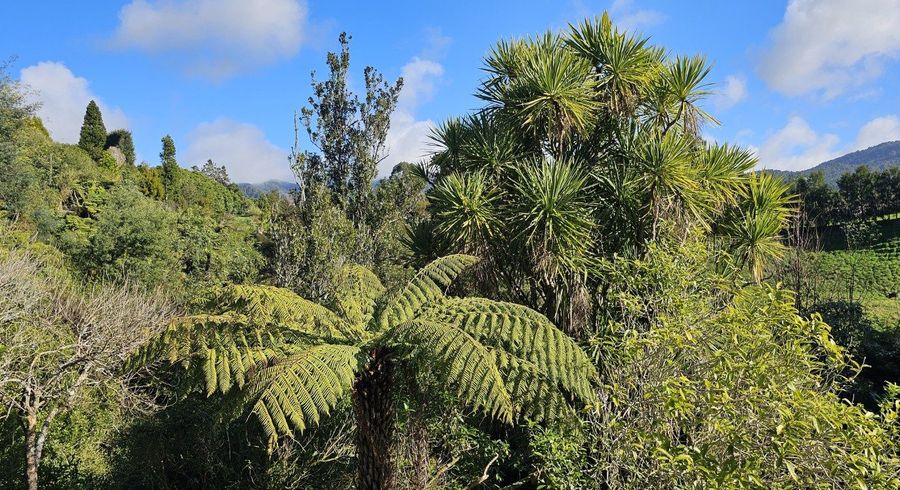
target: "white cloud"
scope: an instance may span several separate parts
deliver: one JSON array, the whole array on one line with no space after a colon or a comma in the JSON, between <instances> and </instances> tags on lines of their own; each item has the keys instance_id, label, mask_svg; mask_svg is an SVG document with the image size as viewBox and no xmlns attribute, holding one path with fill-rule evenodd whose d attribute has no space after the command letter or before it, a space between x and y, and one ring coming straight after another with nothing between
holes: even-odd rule
<instances>
[{"instance_id":1,"label":"white cloud","mask_svg":"<svg viewBox=\"0 0 900 490\"><path fill-rule=\"evenodd\" d=\"M86 107L90 100L95 100L100 108L107 130L122 128L128 128L128 121L121 109L107 105L90 91L88 79L75 76L63 63L44 61L21 70L20 77L21 81L32 89L31 99L42 104L37 113L55 141L66 143L78 143Z\"/></svg>"},{"instance_id":2,"label":"white cloud","mask_svg":"<svg viewBox=\"0 0 900 490\"><path fill-rule=\"evenodd\" d=\"M398 110L412 112L422 103L431 100L434 93L436 80L442 76L444 71L442 65L434 61L415 57L402 68L401 74L404 84L398 99Z\"/></svg>"},{"instance_id":3,"label":"white cloud","mask_svg":"<svg viewBox=\"0 0 900 490\"><path fill-rule=\"evenodd\" d=\"M432 120L417 120L416 115L417 107L433 98L436 82L443 76L444 70L441 64L431 60L415 57L404 66L401 75L404 81L397 107L391 118L391 126L387 137L388 155L380 164L378 170L379 176L388 176L395 165L403 161L417 162L429 154L428 138L432 129L435 125Z\"/></svg>"},{"instance_id":4,"label":"white cloud","mask_svg":"<svg viewBox=\"0 0 900 490\"><path fill-rule=\"evenodd\" d=\"M839 136L832 134L820 134L813 130L805 120L798 116L793 116L786 125L771 136L759 147L758 154L761 167L772 169L793 170L802 170L839 156L836 147L839 142Z\"/></svg>"},{"instance_id":5,"label":"white cloud","mask_svg":"<svg viewBox=\"0 0 900 490\"><path fill-rule=\"evenodd\" d=\"M647 27L660 24L665 20L665 16L661 12L650 9L638 9L634 8L632 0L615 0L610 7L610 13L614 20L617 27L628 31L637 30L643 27Z\"/></svg>"},{"instance_id":6,"label":"white cloud","mask_svg":"<svg viewBox=\"0 0 900 490\"><path fill-rule=\"evenodd\" d=\"M727 109L743 101L747 96L747 84L746 80L743 76L731 75L726 78L723 89L714 97L713 102L719 110Z\"/></svg>"},{"instance_id":7,"label":"white cloud","mask_svg":"<svg viewBox=\"0 0 900 490\"><path fill-rule=\"evenodd\" d=\"M120 10L118 27L112 39L112 46L123 49L137 49L156 54L169 54L191 74L216 79L224 78L244 70L268 64L282 58L293 56L299 49L307 30L307 6L305 0L134 0Z\"/></svg>"},{"instance_id":8,"label":"white cloud","mask_svg":"<svg viewBox=\"0 0 900 490\"><path fill-rule=\"evenodd\" d=\"M820 93L829 99L848 89L878 77L881 73L885 61L900 56L900 0L790 0L782 22L771 32L771 44L764 53L759 73L773 89L788 95Z\"/></svg>"},{"instance_id":9,"label":"white cloud","mask_svg":"<svg viewBox=\"0 0 900 490\"><path fill-rule=\"evenodd\" d=\"M757 151L761 167L773 169L794 170L803 170L853 151L864 149L888 141L900 140L900 116L889 115L874 118L862 126L858 131L854 142L850 144L840 145L840 138L834 134L819 134L802 118L798 116L791 117L787 124L764 141Z\"/></svg>"},{"instance_id":10,"label":"white cloud","mask_svg":"<svg viewBox=\"0 0 900 490\"><path fill-rule=\"evenodd\" d=\"M893 115L889 115L875 118L863 126L858 133L855 144L856 149L865 149L887 141L895 141L900 140L900 117Z\"/></svg>"},{"instance_id":11,"label":"white cloud","mask_svg":"<svg viewBox=\"0 0 900 490\"><path fill-rule=\"evenodd\" d=\"M257 183L272 179L289 180L293 178L288 161L288 152L268 141L262 131L254 125L225 118L220 118L210 122L201 123L188 136L188 145L183 157L178 158L184 167L195 165L200 166L208 159L212 159L216 164L225 166L232 181L239 182Z\"/></svg>"}]
</instances>

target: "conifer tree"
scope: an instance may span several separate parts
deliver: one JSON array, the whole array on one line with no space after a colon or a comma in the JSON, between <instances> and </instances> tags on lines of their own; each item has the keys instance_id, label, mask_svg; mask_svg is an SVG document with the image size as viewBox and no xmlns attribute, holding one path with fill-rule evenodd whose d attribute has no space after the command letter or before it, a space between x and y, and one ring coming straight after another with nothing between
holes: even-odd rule
<instances>
[{"instance_id":1,"label":"conifer tree","mask_svg":"<svg viewBox=\"0 0 900 490\"><path fill-rule=\"evenodd\" d=\"M173 188L177 178L178 165L175 157L176 151L174 141L170 135L167 135L162 138L162 149L160 156L162 171L162 177L166 198L167 200L170 193Z\"/></svg>"},{"instance_id":2,"label":"conifer tree","mask_svg":"<svg viewBox=\"0 0 900 490\"><path fill-rule=\"evenodd\" d=\"M100 110L95 101L91 100L87 106L80 134L78 146L85 150L95 161L99 161L105 146L107 135Z\"/></svg>"}]
</instances>

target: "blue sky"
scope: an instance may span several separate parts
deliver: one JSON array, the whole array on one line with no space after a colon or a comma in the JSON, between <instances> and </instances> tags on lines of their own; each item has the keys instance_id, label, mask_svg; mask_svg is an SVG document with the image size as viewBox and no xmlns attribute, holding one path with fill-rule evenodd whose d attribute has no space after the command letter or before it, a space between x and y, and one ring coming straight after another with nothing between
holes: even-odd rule
<instances>
[{"instance_id":1,"label":"blue sky","mask_svg":"<svg viewBox=\"0 0 900 490\"><path fill-rule=\"evenodd\" d=\"M8 20L0 34L0 57L18 56L11 71L31 87L34 98L43 103L40 114L56 140L75 142L86 103L92 97L100 102L108 128L127 127L134 133L139 158L157 164L160 138L167 133L175 138L180 163L185 167L211 159L226 165L234 180L256 182L272 178L291 179L286 157L293 140L292 116L310 94L309 74L314 68L323 73L325 52L338 49L337 36L342 30L352 34L351 59L357 85L364 65L375 66L391 79L402 75L407 79L389 139L391 153L383 169L400 160L415 160L425 153L428 130L435 122L480 106L472 94L481 76L481 58L497 40L564 28L568 23L609 10L620 26L643 32L672 53L704 54L715 64L710 78L718 92L705 103L722 125L705 129L709 138L742 144L758 151L762 166L800 170L844 153L900 137L900 0L764 0L756 2L616 0L404 2L288 0L138 0L84 2L2 2L0 15Z\"/></svg>"}]
</instances>

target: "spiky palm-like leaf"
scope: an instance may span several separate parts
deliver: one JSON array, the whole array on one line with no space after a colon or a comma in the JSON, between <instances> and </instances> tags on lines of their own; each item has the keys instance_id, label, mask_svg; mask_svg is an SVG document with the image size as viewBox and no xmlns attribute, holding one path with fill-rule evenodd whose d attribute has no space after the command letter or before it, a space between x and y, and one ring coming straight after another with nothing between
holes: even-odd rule
<instances>
[{"instance_id":1,"label":"spiky palm-like leaf","mask_svg":"<svg viewBox=\"0 0 900 490\"><path fill-rule=\"evenodd\" d=\"M433 152L432 163L440 169L440 172L446 174L461 169L463 158L463 146L465 142L467 133L467 129L459 118L451 118L446 120L431 130L429 137L429 144Z\"/></svg>"},{"instance_id":2,"label":"spiky palm-like leaf","mask_svg":"<svg viewBox=\"0 0 900 490\"><path fill-rule=\"evenodd\" d=\"M614 114L628 114L633 111L641 97L661 67L661 52L648 47L649 38L620 33L613 25L607 13L599 18L587 19L576 25L570 24L566 44L581 56L591 61L597 73L599 90L603 93L603 104Z\"/></svg>"},{"instance_id":3,"label":"spiky palm-like leaf","mask_svg":"<svg viewBox=\"0 0 900 490\"><path fill-rule=\"evenodd\" d=\"M642 135L636 149L644 186L649 194L649 212L652 225L655 230L658 223L669 211L678 205L701 225L708 226L707 218L710 207L703 190L699 177L699 169L694 163L694 156L692 150L692 140L678 133L656 131L648 135Z\"/></svg>"},{"instance_id":4,"label":"spiky palm-like leaf","mask_svg":"<svg viewBox=\"0 0 900 490\"><path fill-rule=\"evenodd\" d=\"M754 167L758 161L754 154L749 150L732 145L724 144L711 144L701 151L699 157L699 174L703 185L709 193L708 199L720 206L734 204L743 195L746 185L747 175Z\"/></svg>"},{"instance_id":5,"label":"spiky palm-like leaf","mask_svg":"<svg viewBox=\"0 0 900 490\"><path fill-rule=\"evenodd\" d=\"M468 171L484 171L493 176L500 175L506 167L514 163L529 153L528 144L523 138L521 130L508 122L486 111L482 111L464 118L465 137L462 147L462 153L463 157L462 168Z\"/></svg>"},{"instance_id":6,"label":"spiky palm-like leaf","mask_svg":"<svg viewBox=\"0 0 900 490\"><path fill-rule=\"evenodd\" d=\"M789 194L789 186L780 179L765 173L752 173L748 179L745 194L738 202L727 211L720 231L728 240L733 254L742 266L747 266L754 281L760 282L763 277L765 266L770 262L781 257L786 249L782 241L781 233L794 212L795 198Z\"/></svg>"},{"instance_id":7,"label":"spiky palm-like leaf","mask_svg":"<svg viewBox=\"0 0 900 490\"><path fill-rule=\"evenodd\" d=\"M556 261L572 265L583 259L592 242L592 231L595 225L591 218L591 212L587 198L587 176L577 168L573 162L566 160L554 161L544 159L540 161L521 165L514 169L513 176L514 202L513 206L515 225L519 237L534 247L534 252L541 256L548 254Z\"/></svg>"},{"instance_id":8,"label":"spiky palm-like leaf","mask_svg":"<svg viewBox=\"0 0 900 490\"><path fill-rule=\"evenodd\" d=\"M476 93L478 97L488 102L492 108L498 108L504 105L505 90L510 81L518 77L522 70L526 58L532 49L529 43L523 40L518 39L508 41L504 40L497 43L484 59L484 71L488 74L488 78L482 85Z\"/></svg>"},{"instance_id":9,"label":"spiky palm-like leaf","mask_svg":"<svg viewBox=\"0 0 900 490\"><path fill-rule=\"evenodd\" d=\"M518 50L520 59L514 76L492 88L490 97L496 99L495 104L516 120L529 133L549 142L552 148L559 151L569 142L573 133L583 133L589 128L591 119L597 108L594 92L596 81L590 63L564 47L557 36L547 33Z\"/></svg>"},{"instance_id":10,"label":"spiky palm-like leaf","mask_svg":"<svg viewBox=\"0 0 900 490\"><path fill-rule=\"evenodd\" d=\"M437 225L434 231L452 250L463 251L475 251L481 243L490 238L498 229L499 221L496 215L496 206L499 196L496 190L489 181L485 173L480 171L467 174L452 173L438 183L430 196Z\"/></svg>"},{"instance_id":11,"label":"spiky palm-like leaf","mask_svg":"<svg viewBox=\"0 0 900 490\"><path fill-rule=\"evenodd\" d=\"M715 118L700 107L699 103L711 94L711 84L705 80L712 68L702 56L679 56L666 64L652 83L643 105L644 118L650 123L650 129L662 130L666 132L673 128L679 128L682 132L697 137L703 122L719 123Z\"/></svg>"}]
</instances>

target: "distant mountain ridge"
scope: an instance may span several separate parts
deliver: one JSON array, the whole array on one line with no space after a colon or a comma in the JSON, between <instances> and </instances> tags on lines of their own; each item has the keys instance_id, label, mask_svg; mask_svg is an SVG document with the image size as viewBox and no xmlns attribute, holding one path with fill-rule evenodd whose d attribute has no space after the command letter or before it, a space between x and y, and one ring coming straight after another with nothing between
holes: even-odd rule
<instances>
[{"instance_id":1,"label":"distant mountain ridge","mask_svg":"<svg viewBox=\"0 0 900 490\"><path fill-rule=\"evenodd\" d=\"M270 180L260 183L239 183L237 184L241 191L247 196L251 198L257 198L262 195L272 191L277 191L283 194L288 194L299 187L297 183L293 182L278 180Z\"/></svg>"},{"instance_id":2,"label":"distant mountain ridge","mask_svg":"<svg viewBox=\"0 0 900 490\"><path fill-rule=\"evenodd\" d=\"M900 141L889 141L866 149L853 152L819 164L811 168L800 171L792 171L769 169L765 171L774 175L778 175L789 181L819 171L823 172L826 182L831 185L835 185L843 173L852 172L861 165L867 165L872 171L882 171L891 167L900 167ZM254 198L271 191L278 191L284 194L288 194L299 187L297 183L283 180L270 180L260 183L237 183L243 193L249 197Z\"/></svg>"},{"instance_id":3,"label":"distant mountain ridge","mask_svg":"<svg viewBox=\"0 0 900 490\"><path fill-rule=\"evenodd\" d=\"M830 185L835 185L843 173L853 172L860 165L867 165L870 170L881 171L891 167L900 167L900 141L891 141L879 144L866 149L853 152L819 164L809 169L799 171L765 170L769 173L782 176L786 180L793 180L819 171L823 172L826 182Z\"/></svg>"}]
</instances>

